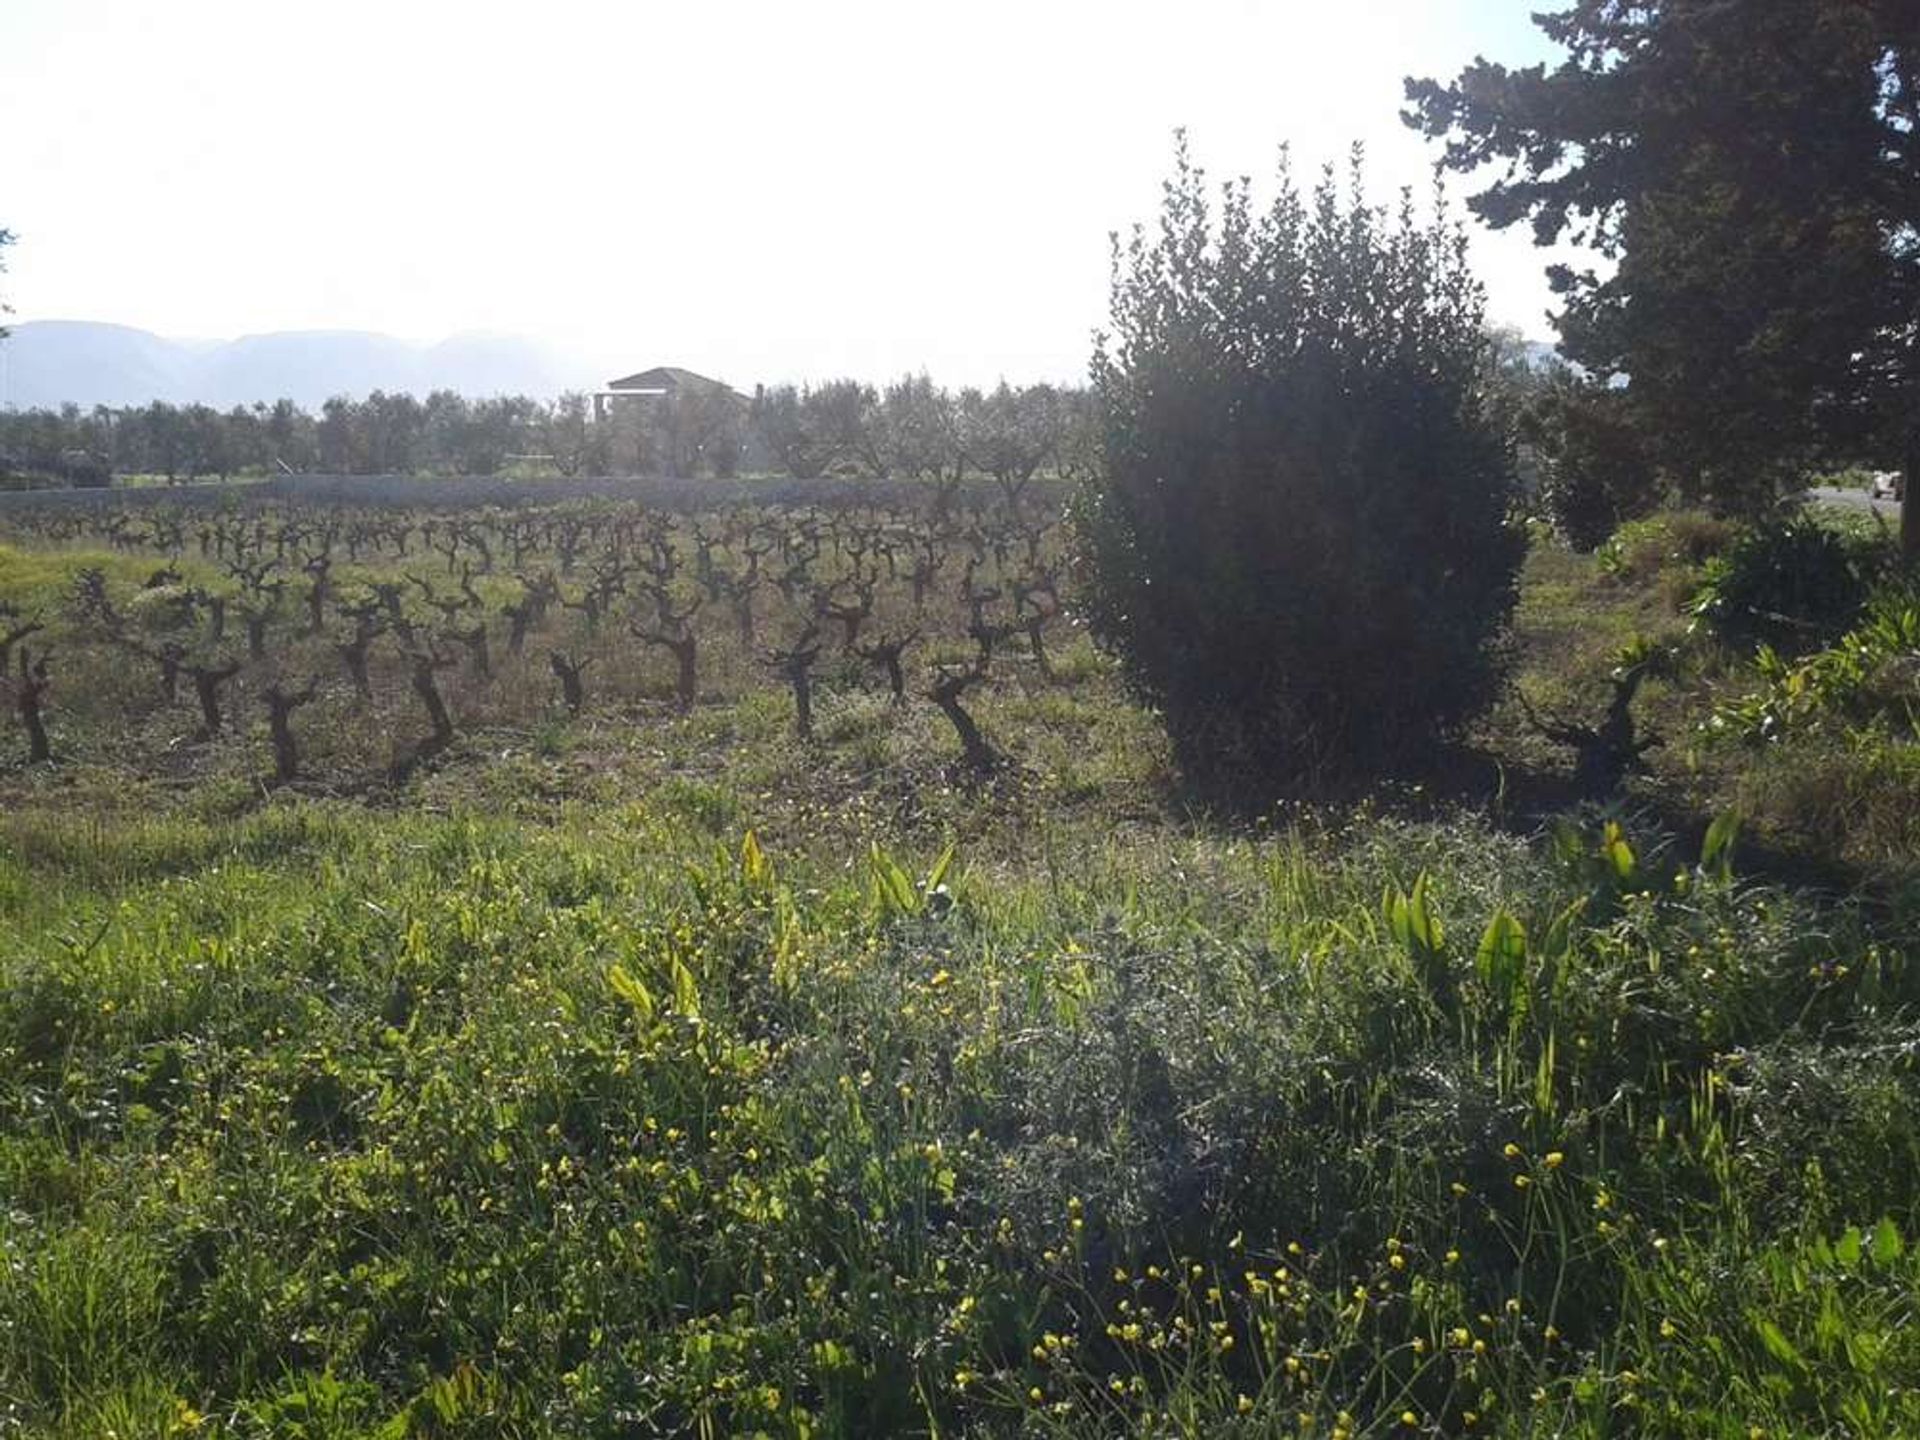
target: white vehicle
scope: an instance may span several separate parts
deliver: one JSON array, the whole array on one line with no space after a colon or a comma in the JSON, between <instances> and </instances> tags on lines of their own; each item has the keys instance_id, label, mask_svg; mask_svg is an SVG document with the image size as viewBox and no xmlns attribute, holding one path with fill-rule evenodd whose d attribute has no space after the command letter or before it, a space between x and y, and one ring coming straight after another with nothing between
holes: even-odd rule
<instances>
[{"instance_id":1,"label":"white vehicle","mask_svg":"<svg viewBox=\"0 0 1920 1440\"><path fill-rule=\"evenodd\" d=\"M1880 471L1871 473L1869 492L1872 499L1886 499L1898 501L1903 499L1905 484L1904 473L1895 471Z\"/></svg>"}]
</instances>

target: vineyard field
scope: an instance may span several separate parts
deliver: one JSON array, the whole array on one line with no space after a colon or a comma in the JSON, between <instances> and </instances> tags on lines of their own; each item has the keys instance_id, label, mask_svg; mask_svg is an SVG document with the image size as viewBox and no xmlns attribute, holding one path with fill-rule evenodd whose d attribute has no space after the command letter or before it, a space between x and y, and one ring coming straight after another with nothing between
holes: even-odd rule
<instances>
[{"instance_id":1,"label":"vineyard field","mask_svg":"<svg viewBox=\"0 0 1920 1440\"><path fill-rule=\"evenodd\" d=\"M567 495L303 479L193 499L170 493L0 497L0 620L8 713L0 733L0 1435L400 1440L414 1436L1720 1436L1920 1433L1920 1223L1919 916L1894 887L1843 889L1761 874L1733 821L1685 827L1648 802L1527 813L1404 786L1368 801L1204 811L1185 796L1163 732L1076 615L1070 503L1056 490L716 486ZM1645 623L1676 623L1653 579L1628 583L1540 542L1515 638L1536 694ZM1516 741L1496 757L1517 776L1548 763Z\"/></svg>"}]
</instances>

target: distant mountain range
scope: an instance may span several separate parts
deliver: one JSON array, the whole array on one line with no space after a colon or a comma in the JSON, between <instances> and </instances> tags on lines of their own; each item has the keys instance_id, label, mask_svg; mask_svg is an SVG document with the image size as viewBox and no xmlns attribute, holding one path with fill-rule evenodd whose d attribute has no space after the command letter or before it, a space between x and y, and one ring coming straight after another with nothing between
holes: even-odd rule
<instances>
[{"instance_id":1,"label":"distant mountain range","mask_svg":"<svg viewBox=\"0 0 1920 1440\"><path fill-rule=\"evenodd\" d=\"M484 334L459 335L432 345L417 345L376 333L349 331L276 332L223 341L178 340L119 325L71 321L37 321L12 325L10 337L0 343L0 405L23 409L75 403L83 407L141 405L156 399L226 408L287 397L310 409L334 395L362 396L375 389L421 395L445 388L470 396L522 393L546 398L567 389L592 388L600 377L568 371L553 354L522 338Z\"/></svg>"}]
</instances>

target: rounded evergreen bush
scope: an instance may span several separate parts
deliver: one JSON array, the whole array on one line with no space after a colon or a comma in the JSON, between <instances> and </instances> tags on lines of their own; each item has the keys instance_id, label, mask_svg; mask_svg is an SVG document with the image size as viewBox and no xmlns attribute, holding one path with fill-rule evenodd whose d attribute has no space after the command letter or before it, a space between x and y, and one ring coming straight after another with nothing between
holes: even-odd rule
<instances>
[{"instance_id":1,"label":"rounded evergreen bush","mask_svg":"<svg viewBox=\"0 0 1920 1440\"><path fill-rule=\"evenodd\" d=\"M1404 767L1490 699L1499 678L1498 640L1514 602L1525 537L1510 513L1516 483L1509 444L1487 403L1482 294L1467 269L1463 237L1441 214L1422 224L1406 199L1393 219L1365 202L1357 152L1347 194L1327 175L1308 200L1295 189L1284 162L1272 206L1256 214L1244 180L1213 194L1181 142L1155 236L1140 229L1114 252L1111 335L1101 337L1092 367L1105 418L1106 466L1087 486L1076 516L1092 626L1124 660L1136 688L1162 712L1187 774L1203 784L1293 784Z\"/></svg>"},{"instance_id":2,"label":"rounded evergreen bush","mask_svg":"<svg viewBox=\"0 0 1920 1440\"><path fill-rule=\"evenodd\" d=\"M1541 498L1558 534L1576 551L1589 552L1604 544L1622 524L1651 514L1661 501L1663 486L1644 436L1634 427L1624 393L1563 372L1555 376L1527 417L1526 435L1539 459L1542 475Z\"/></svg>"},{"instance_id":3,"label":"rounded evergreen bush","mask_svg":"<svg viewBox=\"0 0 1920 1440\"><path fill-rule=\"evenodd\" d=\"M1873 586L1888 562L1887 546L1875 537L1845 535L1805 514L1788 513L1769 518L1744 532L1724 554L1711 560L1693 603L1694 614L1722 641L1743 648L1765 643L1779 650L1799 651L1830 643L1859 619Z\"/></svg>"}]
</instances>

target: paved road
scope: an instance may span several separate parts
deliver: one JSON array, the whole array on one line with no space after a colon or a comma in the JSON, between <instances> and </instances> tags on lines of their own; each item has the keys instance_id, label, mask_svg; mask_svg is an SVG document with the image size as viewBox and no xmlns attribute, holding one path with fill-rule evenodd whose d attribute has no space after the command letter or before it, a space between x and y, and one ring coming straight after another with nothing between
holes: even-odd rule
<instances>
[{"instance_id":1,"label":"paved road","mask_svg":"<svg viewBox=\"0 0 1920 1440\"><path fill-rule=\"evenodd\" d=\"M1874 499L1863 490L1817 487L1809 492L1811 498L1818 502L1842 508L1858 510L1871 510L1897 523L1900 513L1900 502L1892 500Z\"/></svg>"}]
</instances>

